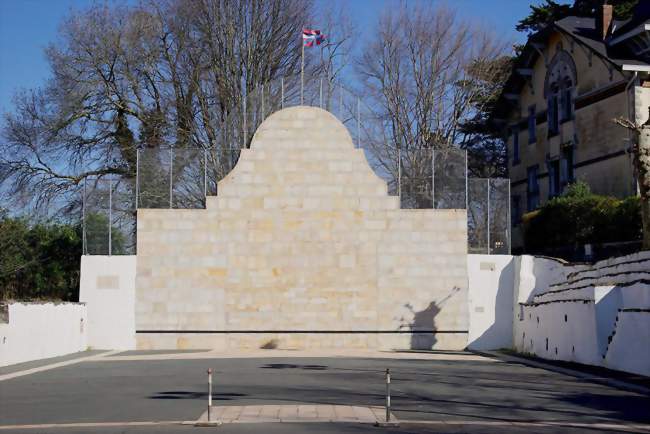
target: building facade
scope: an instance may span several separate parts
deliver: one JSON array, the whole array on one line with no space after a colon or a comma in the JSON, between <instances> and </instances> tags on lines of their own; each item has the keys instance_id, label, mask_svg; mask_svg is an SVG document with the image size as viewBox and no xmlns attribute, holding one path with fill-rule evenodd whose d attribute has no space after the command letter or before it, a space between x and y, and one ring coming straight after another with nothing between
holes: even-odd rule
<instances>
[{"instance_id":1,"label":"building facade","mask_svg":"<svg viewBox=\"0 0 650 434\"><path fill-rule=\"evenodd\" d=\"M650 70L650 19L643 7L638 7L634 17L626 22L613 21L611 6L605 5L597 18L565 17L530 37L514 66L493 116L507 142L509 175L511 182L511 210L513 229L513 248L522 247L521 218L524 213L535 210L546 201L561 194L569 184L578 180L586 182L594 193L621 197L637 194L632 149L635 138L631 131L617 124L616 119L626 119L642 123L647 118L650 101L650 82L647 75Z\"/></svg>"}]
</instances>

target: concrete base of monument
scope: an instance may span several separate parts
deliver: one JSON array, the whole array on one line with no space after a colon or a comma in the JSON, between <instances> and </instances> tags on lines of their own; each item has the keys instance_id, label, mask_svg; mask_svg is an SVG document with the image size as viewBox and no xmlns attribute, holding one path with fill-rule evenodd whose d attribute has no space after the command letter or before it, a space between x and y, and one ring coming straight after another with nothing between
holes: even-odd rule
<instances>
[{"instance_id":1,"label":"concrete base of monument","mask_svg":"<svg viewBox=\"0 0 650 434\"><path fill-rule=\"evenodd\" d=\"M188 333L144 331L136 333L137 350L181 349L248 350L262 349L299 350L324 349L364 349L387 350L439 350L458 351L466 348L468 332L464 331L406 333L396 332L354 332L336 331L276 332L200 332Z\"/></svg>"},{"instance_id":2,"label":"concrete base of monument","mask_svg":"<svg viewBox=\"0 0 650 434\"><path fill-rule=\"evenodd\" d=\"M223 424L262 423L349 423L372 424L376 426L400 426L397 419L391 412L390 421L386 421L386 407L372 406L366 407L362 406L309 404L295 405L249 405L239 406L235 405L219 406L212 406L210 410L210 422L207 409L193 425L198 426L215 426Z\"/></svg>"}]
</instances>

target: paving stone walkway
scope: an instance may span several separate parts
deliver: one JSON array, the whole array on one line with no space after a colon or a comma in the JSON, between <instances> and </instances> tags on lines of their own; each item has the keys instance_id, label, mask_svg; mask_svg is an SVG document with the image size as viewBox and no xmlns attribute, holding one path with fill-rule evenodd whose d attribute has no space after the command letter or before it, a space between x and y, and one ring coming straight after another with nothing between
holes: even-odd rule
<instances>
[{"instance_id":1,"label":"paving stone walkway","mask_svg":"<svg viewBox=\"0 0 650 434\"><path fill-rule=\"evenodd\" d=\"M244 406L212 406L210 412L210 421L219 421L224 424L231 423L265 423L282 422L286 423L295 422L303 423L308 422L338 422L372 424L385 422L385 407L370 407L339 405L246 405ZM208 421L208 414L207 409L196 423L203 423ZM395 417L391 412L391 422L398 422Z\"/></svg>"}]
</instances>

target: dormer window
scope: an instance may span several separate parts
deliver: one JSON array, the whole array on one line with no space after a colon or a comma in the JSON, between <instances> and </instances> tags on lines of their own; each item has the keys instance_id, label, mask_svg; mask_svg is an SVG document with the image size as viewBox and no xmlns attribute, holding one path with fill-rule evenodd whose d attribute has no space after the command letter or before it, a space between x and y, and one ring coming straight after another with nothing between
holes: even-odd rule
<instances>
[{"instance_id":1,"label":"dormer window","mask_svg":"<svg viewBox=\"0 0 650 434\"><path fill-rule=\"evenodd\" d=\"M528 143L531 144L536 142L536 110L534 105L528 108L528 120L527 118L528 126Z\"/></svg>"},{"instance_id":2,"label":"dormer window","mask_svg":"<svg viewBox=\"0 0 650 434\"><path fill-rule=\"evenodd\" d=\"M573 119L573 89L571 81L564 81L563 86L560 90L560 121L563 122Z\"/></svg>"},{"instance_id":3,"label":"dormer window","mask_svg":"<svg viewBox=\"0 0 650 434\"><path fill-rule=\"evenodd\" d=\"M559 124L567 121L573 119L574 107L574 98L573 94L577 81L576 69L575 64L570 54L562 49L560 44L556 53L549 65L546 76L544 86L544 90L547 101L548 133L549 138L559 133Z\"/></svg>"},{"instance_id":4,"label":"dormer window","mask_svg":"<svg viewBox=\"0 0 650 434\"><path fill-rule=\"evenodd\" d=\"M558 112L558 89L554 86L548 97L547 103L548 136L552 136L556 135L559 131Z\"/></svg>"},{"instance_id":5,"label":"dormer window","mask_svg":"<svg viewBox=\"0 0 650 434\"><path fill-rule=\"evenodd\" d=\"M511 131L512 131L512 142L513 156L512 165L516 165L520 162L519 149L519 130L517 127L513 127Z\"/></svg>"}]
</instances>

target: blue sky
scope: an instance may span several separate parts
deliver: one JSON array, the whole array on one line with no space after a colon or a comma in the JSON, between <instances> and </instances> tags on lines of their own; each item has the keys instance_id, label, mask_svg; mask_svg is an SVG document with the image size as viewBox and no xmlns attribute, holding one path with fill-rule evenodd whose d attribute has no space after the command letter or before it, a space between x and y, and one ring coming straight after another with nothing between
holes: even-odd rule
<instances>
[{"instance_id":1,"label":"blue sky","mask_svg":"<svg viewBox=\"0 0 650 434\"><path fill-rule=\"evenodd\" d=\"M43 50L49 43L56 40L58 24L70 11L86 7L97 0L0 0L0 113L10 109L12 96L16 89L36 87L49 77L49 71ZM531 3L538 4L542 0L447 0L446 4L457 7L461 15L484 25L493 26L505 37L520 42L524 37L513 29L517 21L527 14ZM362 37L371 35L372 30L382 9L399 4L399 0L316 0L315 7L325 7L334 2L347 2L352 16L362 33ZM410 0L414 1L438 1L436 0Z\"/></svg>"}]
</instances>

